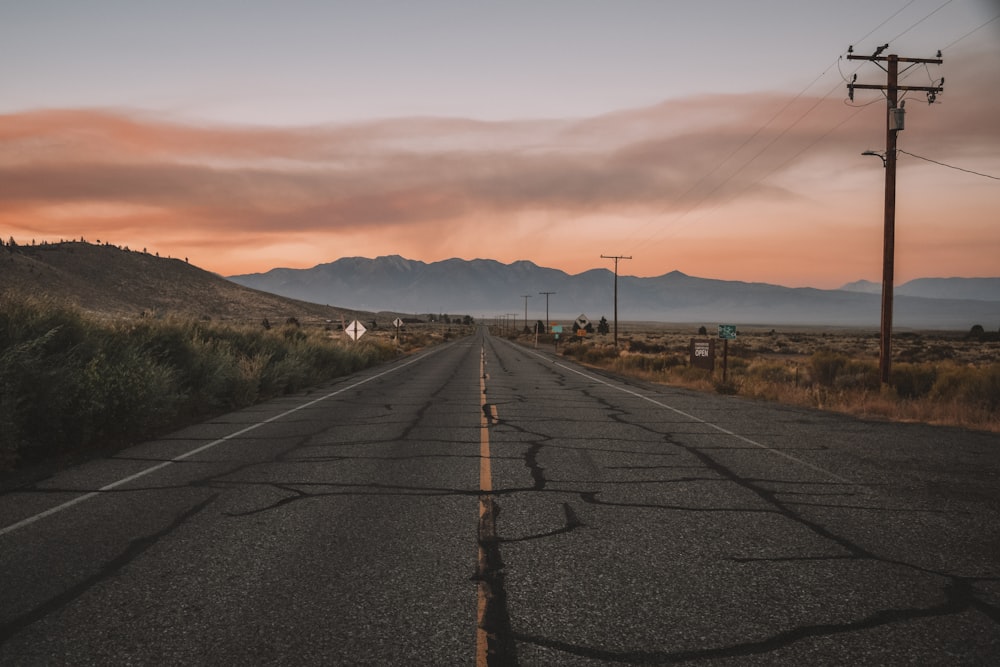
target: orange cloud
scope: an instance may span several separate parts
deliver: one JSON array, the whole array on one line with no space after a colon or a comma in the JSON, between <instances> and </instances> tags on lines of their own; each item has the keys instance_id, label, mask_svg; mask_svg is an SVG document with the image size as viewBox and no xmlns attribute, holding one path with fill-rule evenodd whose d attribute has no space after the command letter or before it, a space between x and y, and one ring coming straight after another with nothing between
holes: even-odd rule
<instances>
[{"instance_id":1,"label":"orange cloud","mask_svg":"<svg viewBox=\"0 0 1000 667\"><path fill-rule=\"evenodd\" d=\"M523 258L570 270L591 268L601 252L637 251L631 271L647 276L676 268L700 275L753 279L758 276L807 284L809 274L830 282L872 276L880 248L863 254L841 236L860 220L874 221L873 235L879 235L881 173L876 163L858 154L883 142L884 104L847 107L840 89L826 98L772 94L703 96L578 120L490 122L442 118L418 118L290 129L183 125L141 113L101 110L39 111L0 116L0 227L19 236L43 239L88 237L163 249L223 273L265 270L277 265L301 266L352 254L401 254L430 261L452 255L513 260ZM1000 134L992 109L1000 107L1000 93L995 86L973 87L981 61L969 56L934 108L910 100L907 129L899 145L912 153L998 170L995 150ZM996 191L978 183L958 197L955 190L933 192L935 210L953 218L950 242L967 249L965 266L994 274L982 248L999 251L997 234L981 220L999 206ZM900 196L929 195L942 175L915 160L900 160ZM915 230L934 226L920 210L909 214ZM823 261L823 252L840 253L838 261Z\"/></svg>"}]
</instances>

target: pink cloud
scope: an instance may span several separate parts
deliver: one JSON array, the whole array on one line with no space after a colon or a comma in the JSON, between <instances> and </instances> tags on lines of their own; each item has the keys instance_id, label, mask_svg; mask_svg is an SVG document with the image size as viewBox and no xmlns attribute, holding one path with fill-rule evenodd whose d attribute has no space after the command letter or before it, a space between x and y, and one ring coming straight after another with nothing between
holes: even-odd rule
<instances>
[{"instance_id":1,"label":"pink cloud","mask_svg":"<svg viewBox=\"0 0 1000 667\"><path fill-rule=\"evenodd\" d=\"M353 253L348 246L437 260L446 247L459 256L492 256L505 262L524 257L546 264L579 270L574 253L587 256L590 267L609 240L644 246L647 235L659 248L656 259L632 264L636 273L647 275L677 267L704 275L718 275L718 258L759 245L759 256L772 256L780 221L815 220L818 227L861 217L878 219L880 174L861 151L881 145L884 105L850 108L840 90L826 98L772 94L704 96L577 120L490 122L442 118L418 118L290 129L183 125L141 113L101 110L51 110L0 116L0 227L31 237L144 236L143 245L190 243L172 254L196 256L200 247L222 273L303 264L302 256L275 256L273 264L249 267L239 257L240 248L259 263L262 250L280 239L310 239L320 262ZM942 104L929 107L911 99L902 148L941 161L974 159L996 169L993 147L1000 145L1000 131L991 110L1000 107L1000 92L993 86L972 88L980 61L968 57L969 70L949 78ZM997 208L998 196L978 185L952 204L980 235L982 218ZM815 240L799 222L781 232L802 259L786 258L788 276L816 266ZM900 162L901 188L914 187L936 177L910 161ZM954 234L956 243L969 245L964 221ZM732 244L732 227L755 230ZM214 250L222 238L229 251L223 261ZM704 241L713 237L717 253L704 252ZM613 229L595 224L600 219L617 220ZM828 234L826 250L838 245L836 234ZM749 261L728 264L751 270ZM952 203L947 191L935 195ZM979 246L996 243L990 235Z\"/></svg>"}]
</instances>

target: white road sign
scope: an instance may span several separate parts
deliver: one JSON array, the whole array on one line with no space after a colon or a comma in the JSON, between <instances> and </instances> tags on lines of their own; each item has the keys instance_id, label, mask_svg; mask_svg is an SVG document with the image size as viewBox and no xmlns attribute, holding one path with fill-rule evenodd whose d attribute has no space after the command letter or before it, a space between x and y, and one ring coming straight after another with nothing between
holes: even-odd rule
<instances>
[{"instance_id":1,"label":"white road sign","mask_svg":"<svg viewBox=\"0 0 1000 667\"><path fill-rule=\"evenodd\" d=\"M348 324L345 330L350 338L355 341L361 338L366 333L367 329L361 323L355 320Z\"/></svg>"},{"instance_id":2,"label":"white road sign","mask_svg":"<svg viewBox=\"0 0 1000 667\"><path fill-rule=\"evenodd\" d=\"M393 323L396 328L402 327L401 326L405 323L398 317L394 319Z\"/></svg>"}]
</instances>

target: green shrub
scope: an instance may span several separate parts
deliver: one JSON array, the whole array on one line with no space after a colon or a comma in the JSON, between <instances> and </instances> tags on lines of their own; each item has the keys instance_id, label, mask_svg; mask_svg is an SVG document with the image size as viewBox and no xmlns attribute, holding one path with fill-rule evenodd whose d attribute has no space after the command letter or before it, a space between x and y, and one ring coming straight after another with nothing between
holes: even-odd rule
<instances>
[{"instance_id":1,"label":"green shrub","mask_svg":"<svg viewBox=\"0 0 1000 667\"><path fill-rule=\"evenodd\" d=\"M937 377L937 370L935 366L928 364L913 364L899 363L891 366L890 379L890 384L900 398L907 399L919 398L928 395L936 383Z\"/></svg>"},{"instance_id":2,"label":"green shrub","mask_svg":"<svg viewBox=\"0 0 1000 667\"><path fill-rule=\"evenodd\" d=\"M255 401L294 391L391 359L398 352L391 343L372 340L346 346L327 337L325 332L310 332L288 324L280 330L218 325L198 321L144 319L116 324L91 318L74 309L54 302L4 294L0 298L0 469L8 468L20 460L35 460L64 451L141 439L221 411L252 405Z\"/></svg>"},{"instance_id":3,"label":"green shrub","mask_svg":"<svg viewBox=\"0 0 1000 667\"><path fill-rule=\"evenodd\" d=\"M1000 362L986 367L969 367L953 366L945 368L938 374L929 394L932 399L942 402L951 402L979 408L994 414L1000 409Z\"/></svg>"},{"instance_id":4,"label":"green shrub","mask_svg":"<svg viewBox=\"0 0 1000 667\"><path fill-rule=\"evenodd\" d=\"M819 350L812 355L810 359L810 367L814 381L825 387L834 387L838 373L845 367L850 359L845 355L827 350Z\"/></svg>"}]
</instances>

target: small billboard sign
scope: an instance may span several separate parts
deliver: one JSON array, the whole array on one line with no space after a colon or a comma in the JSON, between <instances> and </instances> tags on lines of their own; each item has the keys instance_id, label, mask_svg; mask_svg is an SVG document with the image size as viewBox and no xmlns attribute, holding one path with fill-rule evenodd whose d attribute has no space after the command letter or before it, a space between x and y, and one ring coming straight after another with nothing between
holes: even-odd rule
<instances>
[{"instance_id":1,"label":"small billboard sign","mask_svg":"<svg viewBox=\"0 0 1000 667\"><path fill-rule=\"evenodd\" d=\"M718 338L724 340L735 340L737 337L737 329L736 325L726 324L720 324L718 327Z\"/></svg>"},{"instance_id":2,"label":"small billboard sign","mask_svg":"<svg viewBox=\"0 0 1000 667\"><path fill-rule=\"evenodd\" d=\"M710 338L692 338L690 342L690 366L710 370L714 370L715 355L715 340Z\"/></svg>"}]
</instances>

